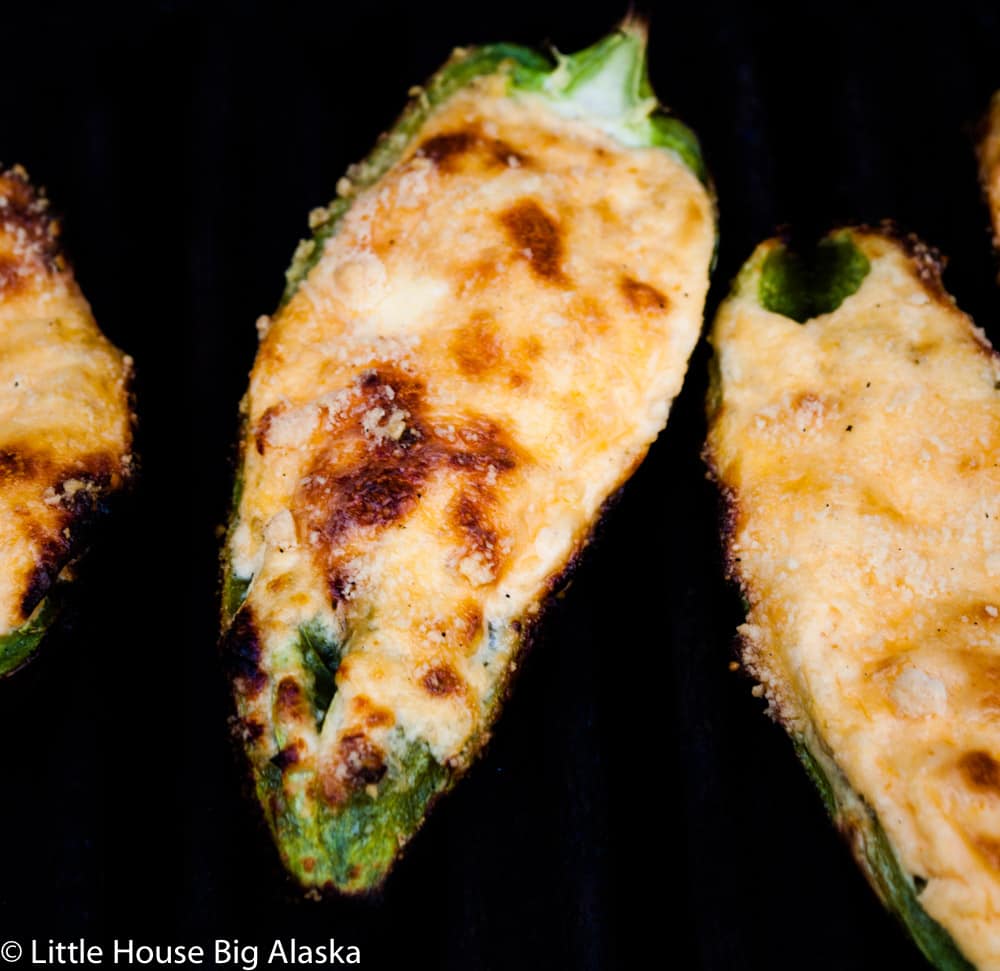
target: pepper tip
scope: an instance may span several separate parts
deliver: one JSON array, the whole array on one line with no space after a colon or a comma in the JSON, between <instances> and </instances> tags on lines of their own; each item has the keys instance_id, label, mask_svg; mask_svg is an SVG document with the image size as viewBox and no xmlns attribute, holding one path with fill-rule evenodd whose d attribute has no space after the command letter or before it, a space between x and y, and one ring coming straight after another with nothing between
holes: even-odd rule
<instances>
[{"instance_id":1,"label":"pepper tip","mask_svg":"<svg viewBox=\"0 0 1000 971\"><path fill-rule=\"evenodd\" d=\"M648 44L649 28L649 17L644 13L638 12L634 5L630 4L626 14L617 28L618 32L635 41L644 48Z\"/></svg>"}]
</instances>

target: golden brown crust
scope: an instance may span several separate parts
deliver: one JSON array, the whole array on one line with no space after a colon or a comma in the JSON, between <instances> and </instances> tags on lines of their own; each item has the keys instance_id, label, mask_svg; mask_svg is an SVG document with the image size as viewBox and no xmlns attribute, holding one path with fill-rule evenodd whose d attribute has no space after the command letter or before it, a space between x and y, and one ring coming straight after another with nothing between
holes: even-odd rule
<instances>
[{"instance_id":1,"label":"golden brown crust","mask_svg":"<svg viewBox=\"0 0 1000 971\"><path fill-rule=\"evenodd\" d=\"M429 158L442 173L468 172L473 165L481 171L488 171L502 168L521 167L531 163L527 155L517 150L500 138L486 136L478 126L439 133L422 141L416 150L417 157Z\"/></svg>"},{"instance_id":2,"label":"golden brown crust","mask_svg":"<svg viewBox=\"0 0 1000 971\"><path fill-rule=\"evenodd\" d=\"M993 794L1000 794L1000 765L989 753L982 751L970 751L961 756L959 760L959 768L969 785L973 788Z\"/></svg>"},{"instance_id":3,"label":"golden brown crust","mask_svg":"<svg viewBox=\"0 0 1000 971\"><path fill-rule=\"evenodd\" d=\"M251 580L244 610L253 610L253 636L269 647L250 665L237 647L243 718L275 725L275 739L260 738L258 758L269 758L295 740L304 744L283 783L288 799L302 797L309 773L322 778L322 797L338 805L359 787L380 791L379 766L393 766L401 745L418 740L440 765L462 765L481 744L536 616L587 537L606 497L627 478L664 422L699 328L713 239L712 203L696 178L668 152L630 152L584 123L564 121L539 103L514 101L490 81L462 93L431 119L420 140L375 187L360 193L314 269L266 329L246 400L245 485L229 550L236 576ZM306 684L291 644L305 623L319 623L340 652L333 701L318 731L294 724L255 683L258 665L272 684L291 674ZM598 167L599 177L578 178L582 164Z\"/></svg>"},{"instance_id":4,"label":"golden brown crust","mask_svg":"<svg viewBox=\"0 0 1000 971\"><path fill-rule=\"evenodd\" d=\"M16 166L0 172L0 298L14 293L33 278L58 273L63 267L58 244L59 224L50 213L48 201L43 194L35 192L23 168Z\"/></svg>"},{"instance_id":5,"label":"golden brown crust","mask_svg":"<svg viewBox=\"0 0 1000 971\"><path fill-rule=\"evenodd\" d=\"M423 419L422 384L387 366L367 372L357 386L356 402L341 412L342 418L326 424L325 441L305 475L292 506L293 515L313 537L312 548L326 576L332 601L350 600L350 591L344 568L345 554L351 543L402 521L415 509L427 479L443 470L465 483L453 502L448 519L470 549L488 563L493 582L497 581L501 564L498 533L489 516L496 480L517 466L516 449L490 420L473 415L451 427L446 438Z\"/></svg>"},{"instance_id":6,"label":"golden brown crust","mask_svg":"<svg viewBox=\"0 0 1000 971\"><path fill-rule=\"evenodd\" d=\"M997 732L1000 691L1000 533L996 522L1000 444L999 361L983 337L940 286L941 257L928 247L883 228L847 231L871 266L859 289L831 311L800 323L760 306L758 284L768 244L757 250L717 317L711 337L717 356L706 457L723 490L727 570L748 599L748 619L740 628L742 661L775 714L797 738L829 754L858 798L879 820L905 873L921 878L920 904L980 967L1000 967L1000 925L993 919L1000 897L996 847L1000 845L1000 736Z\"/></svg>"},{"instance_id":7,"label":"golden brown crust","mask_svg":"<svg viewBox=\"0 0 1000 971\"><path fill-rule=\"evenodd\" d=\"M506 231L515 256L525 259L538 277L555 284L564 284L568 282L562 269L563 253L562 234L558 222L544 210L535 199L526 198L520 200L501 214L499 218Z\"/></svg>"},{"instance_id":8,"label":"golden brown crust","mask_svg":"<svg viewBox=\"0 0 1000 971\"><path fill-rule=\"evenodd\" d=\"M58 247L59 228L43 195L34 191L23 169L16 167L0 172L0 428L0 544L5 556L4 570L0 572L0 635L23 624L85 545L90 527L105 508L107 498L123 488L133 472L131 453L133 417L130 398L131 360L117 352L101 335Z\"/></svg>"}]
</instances>

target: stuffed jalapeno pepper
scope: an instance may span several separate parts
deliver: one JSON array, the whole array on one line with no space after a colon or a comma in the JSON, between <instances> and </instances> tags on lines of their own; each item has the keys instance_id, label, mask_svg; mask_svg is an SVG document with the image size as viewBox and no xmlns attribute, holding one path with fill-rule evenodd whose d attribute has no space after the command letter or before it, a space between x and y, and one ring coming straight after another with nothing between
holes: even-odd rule
<instances>
[{"instance_id":1,"label":"stuffed jalapeno pepper","mask_svg":"<svg viewBox=\"0 0 1000 971\"><path fill-rule=\"evenodd\" d=\"M124 486L131 473L132 417L129 394L132 360L118 351L102 336L65 260L58 241L58 223L51 217L45 197L33 189L23 168L0 169L0 676L8 674L30 659L56 613L61 586L71 579L75 562L83 552L95 521L102 515L111 496Z\"/></svg>"},{"instance_id":2,"label":"stuffed jalapeno pepper","mask_svg":"<svg viewBox=\"0 0 1000 971\"><path fill-rule=\"evenodd\" d=\"M740 633L742 660L774 718L782 724L876 892L899 917L923 953L939 968L1000 968L1000 528L1000 361L984 336L942 288L937 255L915 239L869 229L846 229L831 234L809 254L794 254L778 239L762 244L743 268L710 333L715 353L706 457L724 495L727 568L740 587L749 609Z\"/></svg>"},{"instance_id":3,"label":"stuffed jalapeno pepper","mask_svg":"<svg viewBox=\"0 0 1000 971\"><path fill-rule=\"evenodd\" d=\"M243 405L240 468L224 555L223 643L257 792L285 865L304 886L359 893L377 886L436 798L451 786L482 748L535 622L585 544L607 498L629 477L664 424L700 328L715 238L714 203L692 132L659 107L646 79L644 28L631 21L590 49L554 60L518 46L496 45L458 51L425 86L367 160L349 170L332 205L313 214L314 235L297 252L280 309L259 322L261 341Z\"/></svg>"}]
</instances>

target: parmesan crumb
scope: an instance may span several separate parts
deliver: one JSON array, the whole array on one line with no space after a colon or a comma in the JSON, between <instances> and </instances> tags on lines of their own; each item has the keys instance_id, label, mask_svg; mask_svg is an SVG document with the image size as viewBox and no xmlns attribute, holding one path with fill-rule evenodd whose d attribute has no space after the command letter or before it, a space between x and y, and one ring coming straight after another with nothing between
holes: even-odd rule
<instances>
[{"instance_id":1,"label":"parmesan crumb","mask_svg":"<svg viewBox=\"0 0 1000 971\"><path fill-rule=\"evenodd\" d=\"M460 559L457 565L458 572L462 575L474 586L484 585L492 581L495 576L493 567L482 553L477 551L466 555Z\"/></svg>"},{"instance_id":2,"label":"parmesan crumb","mask_svg":"<svg viewBox=\"0 0 1000 971\"><path fill-rule=\"evenodd\" d=\"M278 413L271 421L267 428L266 437L268 445L278 448L298 448L307 442L313 433L319 420L319 409L314 403L292 410Z\"/></svg>"},{"instance_id":3,"label":"parmesan crumb","mask_svg":"<svg viewBox=\"0 0 1000 971\"><path fill-rule=\"evenodd\" d=\"M945 713L947 709L947 689L943 683L920 668L908 663L893 682L891 693L892 700L898 712L909 718L921 718Z\"/></svg>"},{"instance_id":4,"label":"parmesan crumb","mask_svg":"<svg viewBox=\"0 0 1000 971\"><path fill-rule=\"evenodd\" d=\"M297 246L293 258L293 263L303 262L309 259L316 248L315 240L309 239L307 240L301 240Z\"/></svg>"},{"instance_id":5,"label":"parmesan crumb","mask_svg":"<svg viewBox=\"0 0 1000 971\"><path fill-rule=\"evenodd\" d=\"M328 207L316 207L309 212L308 218L308 222L310 229L315 230L324 224L329 218L330 215Z\"/></svg>"},{"instance_id":6,"label":"parmesan crumb","mask_svg":"<svg viewBox=\"0 0 1000 971\"><path fill-rule=\"evenodd\" d=\"M362 422L362 427L364 432L368 437L377 438L383 437L379 433L379 424L385 415L385 410L377 406L365 412Z\"/></svg>"},{"instance_id":7,"label":"parmesan crumb","mask_svg":"<svg viewBox=\"0 0 1000 971\"><path fill-rule=\"evenodd\" d=\"M269 547L283 553L295 548L297 542L294 518L287 508L278 512L267 522L264 532L266 541Z\"/></svg>"}]
</instances>

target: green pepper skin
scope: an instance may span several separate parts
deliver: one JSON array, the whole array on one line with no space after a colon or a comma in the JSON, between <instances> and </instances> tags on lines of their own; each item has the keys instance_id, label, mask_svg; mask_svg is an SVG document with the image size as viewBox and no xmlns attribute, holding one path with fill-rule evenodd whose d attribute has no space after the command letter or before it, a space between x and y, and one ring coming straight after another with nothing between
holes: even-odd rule
<instances>
[{"instance_id":1,"label":"green pepper skin","mask_svg":"<svg viewBox=\"0 0 1000 971\"><path fill-rule=\"evenodd\" d=\"M870 269L868 258L852 242L848 233L840 232L831 234L819 242L813 251L805 254L792 251L785 247L774 248L767 256L762 266L759 288L759 301L767 310L785 315L801 323L811 318L837 309L844 299L857 291Z\"/></svg>"},{"instance_id":2,"label":"green pepper skin","mask_svg":"<svg viewBox=\"0 0 1000 971\"><path fill-rule=\"evenodd\" d=\"M43 638L56 618L58 613L57 602L59 597L55 594L49 594L39 605L29 620L19 628L5 635L0 638L0 677L5 677L14 673L30 661Z\"/></svg>"},{"instance_id":3,"label":"green pepper skin","mask_svg":"<svg viewBox=\"0 0 1000 971\"><path fill-rule=\"evenodd\" d=\"M974 967L962 954L946 930L926 912L919 902L918 889L912 876L903 870L875 813L852 788L830 754L824 750L817 737L803 734L793 737L795 751L817 789L831 819L848 842L854 856L883 905L895 915L930 963L943 971L973 971Z\"/></svg>"}]
</instances>

